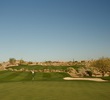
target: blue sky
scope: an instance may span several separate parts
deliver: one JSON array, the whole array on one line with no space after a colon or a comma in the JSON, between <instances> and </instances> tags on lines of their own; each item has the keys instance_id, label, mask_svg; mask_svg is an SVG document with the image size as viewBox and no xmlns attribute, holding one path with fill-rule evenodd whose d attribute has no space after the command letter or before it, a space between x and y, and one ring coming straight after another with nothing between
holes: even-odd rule
<instances>
[{"instance_id":1,"label":"blue sky","mask_svg":"<svg viewBox=\"0 0 110 100\"><path fill-rule=\"evenodd\" d=\"M110 0L0 0L0 61L6 61L10 58L23 59L29 61L48 61L46 60L59 61L57 60L64 61L81 60L85 60L96 59L103 56L106 57L110 57Z\"/></svg>"}]
</instances>

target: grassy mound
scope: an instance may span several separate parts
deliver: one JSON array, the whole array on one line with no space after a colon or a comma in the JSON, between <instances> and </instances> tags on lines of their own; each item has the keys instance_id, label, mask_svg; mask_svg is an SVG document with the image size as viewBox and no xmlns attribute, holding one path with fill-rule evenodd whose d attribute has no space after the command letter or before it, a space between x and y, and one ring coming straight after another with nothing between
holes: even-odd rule
<instances>
[{"instance_id":1,"label":"grassy mound","mask_svg":"<svg viewBox=\"0 0 110 100\"><path fill-rule=\"evenodd\" d=\"M83 65L79 65L71 66L48 66L34 65L30 66L32 65L20 65L18 66L9 67L6 69L8 69L10 68L19 70L22 69L34 70L32 69L37 70L41 70L45 69L54 70L67 70L68 67L71 67L77 69L81 67L85 67Z\"/></svg>"}]
</instances>

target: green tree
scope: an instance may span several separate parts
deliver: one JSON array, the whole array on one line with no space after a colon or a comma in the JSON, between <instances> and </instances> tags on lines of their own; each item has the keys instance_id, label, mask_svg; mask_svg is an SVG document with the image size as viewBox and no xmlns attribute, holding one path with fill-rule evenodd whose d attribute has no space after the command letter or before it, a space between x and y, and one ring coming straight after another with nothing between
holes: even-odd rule
<instances>
[{"instance_id":1,"label":"green tree","mask_svg":"<svg viewBox=\"0 0 110 100\"><path fill-rule=\"evenodd\" d=\"M21 65L23 65L25 62L22 58L19 63Z\"/></svg>"},{"instance_id":2,"label":"green tree","mask_svg":"<svg viewBox=\"0 0 110 100\"><path fill-rule=\"evenodd\" d=\"M105 58L103 57L99 59L92 62L91 65L91 66L96 68L100 73L101 71L103 78L105 74L110 71L110 58Z\"/></svg>"},{"instance_id":3,"label":"green tree","mask_svg":"<svg viewBox=\"0 0 110 100\"><path fill-rule=\"evenodd\" d=\"M10 58L9 61L9 63L13 65L16 64L16 59L14 58Z\"/></svg>"}]
</instances>

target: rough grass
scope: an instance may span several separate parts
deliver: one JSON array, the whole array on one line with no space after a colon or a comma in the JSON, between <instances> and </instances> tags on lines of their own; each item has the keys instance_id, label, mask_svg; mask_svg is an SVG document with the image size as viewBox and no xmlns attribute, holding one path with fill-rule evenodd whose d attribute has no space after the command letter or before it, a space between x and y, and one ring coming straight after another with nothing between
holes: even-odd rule
<instances>
[{"instance_id":1,"label":"rough grass","mask_svg":"<svg viewBox=\"0 0 110 100\"><path fill-rule=\"evenodd\" d=\"M110 100L110 83L102 83L86 81L32 81L28 82L26 81L24 82L10 82L0 83L0 99L3 100Z\"/></svg>"}]
</instances>

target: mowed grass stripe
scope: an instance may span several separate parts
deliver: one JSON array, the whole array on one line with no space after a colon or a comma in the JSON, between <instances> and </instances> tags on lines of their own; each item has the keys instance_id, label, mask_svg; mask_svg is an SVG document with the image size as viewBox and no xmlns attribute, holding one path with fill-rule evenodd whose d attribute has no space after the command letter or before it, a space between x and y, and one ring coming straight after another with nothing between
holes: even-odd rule
<instances>
[{"instance_id":1,"label":"mowed grass stripe","mask_svg":"<svg viewBox=\"0 0 110 100\"><path fill-rule=\"evenodd\" d=\"M62 72L57 72L55 73L51 73L52 80L63 80L64 77L70 77L70 75L66 73Z\"/></svg>"},{"instance_id":2,"label":"mowed grass stripe","mask_svg":"<svg viewBox=\"0 0 110 100\"><path fill-rule=\"evenodd\" d=\"M10 80L18 76L19 74L19 72L9 72L9 74L3 78L1 79L0 80L1 81L12 81Z\"/></svg>"},{"instance_id":3,"label":"mowed grass stripe","mask_svg":"<svg viewBox=\"0 0 110 100\"><path fill-rule=\"evenodd\" d=\"M53 80L51 81L56 80L63 80L64 77L68 77L71 76L66 73L62 72L63 73L59 72L54 72L56 73L45 73L43 74L44 80Z\"/></svg>"},{"instance_id":4,"label":"mowed grass stripe","mask_svg":"<svg viewBox=\"0 0 110 100\"><path fill-rule=\"evenodd\" d=\"M18 75L12 79L10 80L13 81L20 81L24 79L27 75L27 73L25 72L19 72L19 75Z\"/></svg>"},{"instance_id":5,"label":"mowed grass stripe","mask_svg":"<svg viewBox=\"0 0 110 100\"><path fill-rule=\"evenodd\" d=\"M50 80L51 78L51 73L43 73L43 80Z\"/></svg>"},{"instance_id":6,"label":"mowed grass stripe","mask_svg":"<svg viewBox=\"0 0 110 100\"><path fill-rule=\"evenodd\" d=\"M8 71L0 71L0 75L6 73Z\"/></svg>"},{"instance_id":7,"label":"mowed grass stripe","mask_svg":"<svg viewBox=\"0 0 110 100\"><path fill-rule=\"evenodd\" d=\"M25 77L21 80L24 81L28 81L32 80L32 73L30 72L25 72Z\"/></svg>"},{"instance_id":8,"label":"mowed grass stripe","mask_svg":"<svg viewBox=\"0 0 110 100\"><path fill-rule=\"evenodd\" d=\"M9 71L2 71L4 72L0 72L0 81L5 79L7 77L14 73L15 72Z\"/></svg>"},{"instance_id":9,"label":"mowed grass stripe","mask_svg":"<svg viewBox=\"0 0 110 100\"><path fill-rule=\"evenodd\" d=\"M36 74L35 72L34 80L38 80L36 81L40 80L38 81L43 80L43 73L41 72L37 72Z\"/></svg>"},{"instance_id":10,"label":"mowed grass stripe","mask_svg":"<svg viewBox=\"0 0 110 100\"><path fill-rule=\"evenodd\" d=\"M51 73L47 73L37 72L36 74L35 72L34 80L40 81L43 80L51 80L52 78L52 77Z\"/></svg>"},{"instance_id":11,"label":"mowed grass stripe","mask_svg":"<svg viewBox=\"0 0 110 100\"><path fill-rule=\"evenodd\" d=\"M66 73L61 72L63 73L58 72L54 72L48 73L37 72L36 74L35 72L34 80L38 80L36 81L41 80L47 80L51 81L58 80L63 80L64 77L69 77L70 75Z\"/></svg>"},{"instance_id":12,"label":"mowed grass stripe","mask_svg":"<svg viewBox=\"0 0 110 100\"><path fill-rule=\"evenodd\" d=\"M3 73L2 71L2 75L3 75L0 79L0 81L29 81L33 79L33 76L31 72L5 72ZM36 81L41 80L39 81L44 80L45 81L46 80L50 80L48 81L55 80L63 80L63 78L69 76L67 73L57 73L59 72L53 73L48 73L36 72L34 75L34 80L38 80Z\"/></svg>"}]
</instances>

